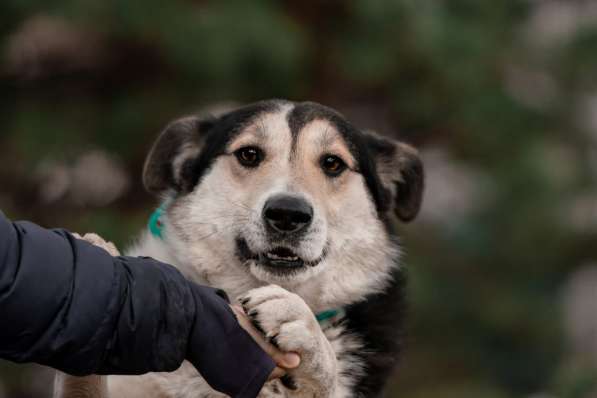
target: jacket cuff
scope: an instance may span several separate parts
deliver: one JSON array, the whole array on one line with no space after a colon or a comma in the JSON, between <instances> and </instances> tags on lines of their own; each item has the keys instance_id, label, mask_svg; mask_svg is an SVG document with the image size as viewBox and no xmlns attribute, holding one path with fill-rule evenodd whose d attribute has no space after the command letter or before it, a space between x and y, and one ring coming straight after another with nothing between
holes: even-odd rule
<instances>
[{"instance_id":1,"label":"jacket cuff","mask_svg":"<svg viewBox=\"0 0 597 398\"><path fill-rule=\"evenodd\" d=\"M219 294L217 290L192 284L196 303L196 321L191 333L187 358L198 370L210 386L214 389L232 397L253 398L257 396L275 365L274 361L270 357L239 324L234 313L225 299Z\"/></svg>"},{"instance_id":2,"label":"jacket cuff","mask_svg":"<svg viewBox=\"0 0 597 398\"><path fill-rule=\"evenodd\" d=\"M240 391L235 397L240 398L253 398L258 396L264 385L267 381L269 376L275 367L275 363L273 361L269 364L261 367L257 367L254 376L250 380Z\"/></svg>"}]
</instances>

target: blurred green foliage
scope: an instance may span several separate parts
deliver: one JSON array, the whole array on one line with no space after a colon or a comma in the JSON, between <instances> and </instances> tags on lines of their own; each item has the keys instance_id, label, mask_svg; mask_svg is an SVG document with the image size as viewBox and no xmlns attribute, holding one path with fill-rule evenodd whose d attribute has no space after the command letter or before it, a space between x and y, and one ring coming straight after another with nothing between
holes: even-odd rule
<instances>
[{"instance_id":1,"label":"blurred green foliage","mask_svg":"<svg viewBox=\"0 0 597 398\"><path fill-rule=\"evenodd\" d=\"M565 398L596 396L597 387L595 364L572 356L564 338L561 301L563 284L580 266L596 261L597 220L574 216L579 197L595 198L597 126L586 125L582 116L586 99L597 92L597 17L584 16L581 1L557 2L451 0L265 1L184 1L4 0L0 5L0 44L4 48L0 84L0 160L0 207L10 216L80 231L95 231L123 245L142 227L155 201L143 192L138 180L144 156L159 128L175 117L221 101L247 102L272 97L318 101L342 110L359 124L409 140L422 148L438 148L481 176L481 187L491 196L460 217L445 215L447 223L426 219L401 227L410 277L409 299L411 310L407 347L403 363L392 380L388 395L404 397L515 397L543 393ZM71 165L82 152L98 148L118 157L134 180L127 193L106 207L83 206L67 200L40 201L37 175L45 162L57 159ZM562 20L547 18L544 8L552 3L577 8L577 20L568 34L551 33ZM70 26L70 33L60 36L52 21ZM46 55L44 49L60 47L61 40L73 43ZM43 32L34 36L32 25Z\"/></svg>"}]
</instances>

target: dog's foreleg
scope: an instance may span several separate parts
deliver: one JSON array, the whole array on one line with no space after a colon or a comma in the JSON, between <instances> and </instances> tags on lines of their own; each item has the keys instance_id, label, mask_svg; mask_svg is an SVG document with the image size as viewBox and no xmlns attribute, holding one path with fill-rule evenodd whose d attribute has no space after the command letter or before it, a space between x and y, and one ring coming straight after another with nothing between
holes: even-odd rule
<instances>
[{"instance_id":1,"label":"dog's foreleg","mask_svg":"<svg viewBox=\"0 0 597 398\"><path fill-rule=\"evenodd\" d=\"M103 376L94 375L82 377L77 377L68 375L61 372L56 372L54 383L54 393L53 398L108 398L107 378Z\"/></svg>"}]
</instances>

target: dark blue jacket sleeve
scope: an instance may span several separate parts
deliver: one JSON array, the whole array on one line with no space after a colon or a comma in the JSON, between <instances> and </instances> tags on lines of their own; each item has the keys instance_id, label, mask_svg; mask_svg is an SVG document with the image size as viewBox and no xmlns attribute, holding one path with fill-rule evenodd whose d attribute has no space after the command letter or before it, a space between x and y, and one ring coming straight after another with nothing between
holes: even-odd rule
<instances>
[{"instance_id":1,"label":"dark blue jacket sleeve","mask_svg":"<svg viewBox=\"0 0 597 398\"><path fill-rule=\"evenodd\" d=\"M151 371L172 371L179 367L184 359L189 359L212 387L233 397L255 397L274 366L273 362L238 324L223 294L214 289L200 286L186 280L175 268L149 258L113 257L102 249L75 238L64 230L47 230L27 222L9 222L0 211L0 358L18 362L35 362L53 367L74 375L103 374L139 374Z\"/></svg>"}]
</instances>

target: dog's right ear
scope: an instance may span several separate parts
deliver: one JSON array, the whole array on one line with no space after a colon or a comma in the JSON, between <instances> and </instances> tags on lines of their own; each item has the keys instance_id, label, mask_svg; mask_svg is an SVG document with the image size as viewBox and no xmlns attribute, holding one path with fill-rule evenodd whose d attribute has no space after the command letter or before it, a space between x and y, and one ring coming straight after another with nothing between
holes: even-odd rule
<instances>
[{"instance_id":1,"label":"dog's right ear","mask_svg":"<svg viewBox=\"0 0 597 398\"><path fill-rule=\"evenodd\" d=\"M405 222L413 220L419 212L422 203L424 187L424 173L423 164L416 149L404 143L381 136L371 131L367 131L366 136L369 148L375 157L376 169L382 183L393 204L394 211L398 218Z\"/></svg>"},{"instance_id":2,"label":"dog's right ear","mask_svg":"<svg viewBox=\"0 0 597 398\"><path fill-rule=\"evenodd\" d=\"M194 116L177 119L166 127L155 142L145 162L143 173L143 183L148 192L157 195L163 195L166 191L185 192L192 190L192 165L199 155L203 146L206 132L213 128L214 121L210 119L204 119Z\"/></svg>"}]
</instances>

